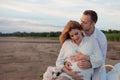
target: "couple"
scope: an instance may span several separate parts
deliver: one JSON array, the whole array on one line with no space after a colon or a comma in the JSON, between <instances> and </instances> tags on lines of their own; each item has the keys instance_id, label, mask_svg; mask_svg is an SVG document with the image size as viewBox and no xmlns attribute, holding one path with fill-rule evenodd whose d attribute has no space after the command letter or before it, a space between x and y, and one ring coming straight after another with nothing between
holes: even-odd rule
<instances>
[{"instance_id":1,"label":"couple","mask_svg":"<svg viewBox=\"0 0 120 80\"><path fill-rule=\"evenodd\" d=\"M66 25L60 37L60 41L62 46L61 50L56 62L56 66L60 68L62 72L55 80L91 80L92 77L92 80L97 80L98 78L98 72L101 66L105 64L106 55L107 45L107 41L105 35L99 30L95 28L95 25L97 21L98 17L96 12L92 10L85 10L83 14L81 20L81 26L78 22L74 21L69 21ZM102 73L102 80L106 80L106 73L105 68L104 71Z\"/></svg>"}]
</instances>

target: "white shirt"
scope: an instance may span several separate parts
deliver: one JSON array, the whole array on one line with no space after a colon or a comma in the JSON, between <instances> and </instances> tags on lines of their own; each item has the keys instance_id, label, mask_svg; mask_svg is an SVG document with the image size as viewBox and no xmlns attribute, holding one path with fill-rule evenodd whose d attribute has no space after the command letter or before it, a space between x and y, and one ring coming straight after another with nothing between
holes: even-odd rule
<instances>
[{"instance_id":1,"label":"white shirt","mask_svg":"<svg viewBox=\"0 0 120 80\"><path fill-rule=\"evenodd\" d=\"M104 59L103 66L105 63L106 56L107 50L107 41L106 37L103 32L99 30L96 28L95 29L93 33L90 37L92 37L96 39L101 50L102 54L102 56ZM97 68L93 71L95 71L93 75L93 79L91 80L98 80L98 74L100 67ZM106 70L104 69L101 74L102 77L101 80L106 80Z\"/></svg>"},{"instance_id":2,"label":"white shirt","mask_svg":"<svg viewBox=\"0 0 120 80\"><path fill-rule=\"evenodd\" d=\"M69 58L77 53L77 51L82 53L90 57L90 60L93 68L99 67L103 62L102 63L103 59L101 53L101 51L96 40L96 39L88 37L84 37L82 40L82 41L79 46L76 44L71 40L67 40L64 42L60 51L60 53L58 57L56 62L56 66L62 69L64 66L64 62L68 60L69 60ZM90 80L90 78L93 72L93 69L89 70L86 70L86 73L85 70L79 70L77 71L82 71L85 75L89 75L89 78L88 76L84 76L87 78L84 80Z\"/></svg>"}]
</instances>

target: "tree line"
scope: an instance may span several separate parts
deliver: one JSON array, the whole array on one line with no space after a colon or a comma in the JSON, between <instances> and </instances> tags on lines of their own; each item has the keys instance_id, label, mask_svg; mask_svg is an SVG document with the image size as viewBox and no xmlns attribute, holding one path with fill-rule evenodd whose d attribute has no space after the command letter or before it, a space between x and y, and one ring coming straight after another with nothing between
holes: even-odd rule
<instances>
[{"instance_id":1,"label":"tree line","mask_svg":"<svg viewBox=\"0 0 120 80\"><path fill-rule=\"evenodd\" d=\"M57 37L62 33L60 32L29 32L31 33L23 32L18 32L8 33L4 33L0 32L0 36L3 37L1 36L5 37L9 36L22 37Z\"/></svg>"},{"instance_id":2,"label":"tree line","mask_svg":"<svg viewBox=\"0 0 120 80\"><path fill-rule=\"evenodd\" d=\"M61 33L60 31L56 32L29 32L31 33L23 32L18 32L8 33L4 33L0 32L0 37L9 37L7 36L16 37L59 37ZM101 30L104 34L105 32L105 34L107 38L107 40L112 41L120 41L120 30L111 30L111 29L107 31L103 30Z\"/></svg>"},{"instance_id":3,"label":"tree line","mask_svg":"<svg viewBox=\"0 0 120 80\"><path fill-rule=\"evenodd\" d=\"M113 30L109 29L108 31L102 30L100 30L104 33L110 33L108 34L116 33L120 33L120 30Z\"/></svg>"}]
</instances>

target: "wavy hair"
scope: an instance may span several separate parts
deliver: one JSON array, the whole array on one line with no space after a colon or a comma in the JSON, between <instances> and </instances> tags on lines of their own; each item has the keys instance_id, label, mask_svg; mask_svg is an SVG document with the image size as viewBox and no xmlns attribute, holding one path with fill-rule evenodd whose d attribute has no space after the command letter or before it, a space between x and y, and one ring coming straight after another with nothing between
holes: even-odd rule
<instances>
[{"instance_id":1,"label":"wavy hair","mask_svg":"<svg viewBox=\"0 0 120 80\"><path fill-rule=\"evenodd\" d=\"M73 29L83 30L82 29L82 28L80 24L79 23L79 22L72 20L71 20L65 25L64 29L59 38L61 46L63 44L65 40L70 39L69 32Z\"/></svg>"}]
</instances>

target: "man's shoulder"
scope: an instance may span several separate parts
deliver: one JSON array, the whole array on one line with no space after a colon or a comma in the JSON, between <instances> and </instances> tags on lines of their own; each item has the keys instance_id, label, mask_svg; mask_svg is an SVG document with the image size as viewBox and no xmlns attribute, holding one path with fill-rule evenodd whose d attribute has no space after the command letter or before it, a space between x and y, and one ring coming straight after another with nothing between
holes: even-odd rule
<instances>
[{"instance_id":1,"label":"man's shoulder","mask_svg":"<svg viewBox=\"0 0 120 80\"><path fill-rule=\"evenodd\" d=\"M107 43L107 39L104 33L100 30L96 28L96 33L95 31L97 41L99 41L103 43Z\"/></svg>"},{"instance_id":2,"label":"man's shoulder","mask_svg":"<svg viewBox=\"0 0 120 80\"><path fill-rule=\"evenodd\" d=\"M102 31L97 28L95 28L97 34L100 34L105 35Z\"/></svg>"},{"instance_id":3,"label":"man's shoulder","mask_svg":"<svg viewBox=\"0 0 120 80\"><path fill-rule=\"evenodd\" d=\"M96 28L95 27L96 33L95 31L96 37L100 37L101 39L101 37L106 39L106 37L104 33L100 30Z\"/></svg>"}]
</instances>

